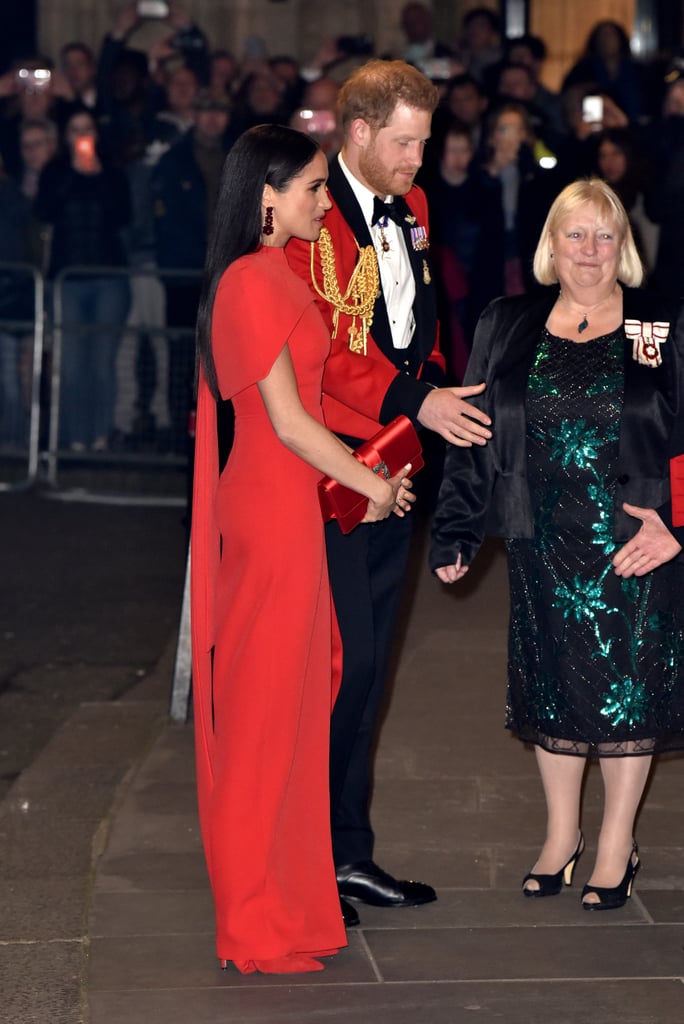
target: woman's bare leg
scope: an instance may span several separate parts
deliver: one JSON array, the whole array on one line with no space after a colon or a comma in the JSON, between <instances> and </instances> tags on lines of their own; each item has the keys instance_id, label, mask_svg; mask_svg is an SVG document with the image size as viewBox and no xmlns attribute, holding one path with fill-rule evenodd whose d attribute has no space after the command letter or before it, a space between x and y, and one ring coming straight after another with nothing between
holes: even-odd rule
<instances>
[{"instance_id":1,"label":"woman's bare leg","mask_svg":"<svg viewBox=\"0 0 684 1024\"><path fill-rule=\"evenodd\" d=\"M581 784L586 764L585 757L552 753L538 746L535 749L547 805L547 825L546 840L531 873L544 874L555 874L563 867L575 851L578 841ZM535 890L539 888L538 883L530 879L526 884L526 889Z\"/></svg>"},{"instance_id":2,"label":"woman's bare leg","mask_svg":"<svg viewBox=\"0 0 684 1024\"><path fill-rule=\"evenodd\" d=\"M622 881L632 846L635 819L648 777L652 761L650 754L638 756L604 757L600 761L604 787L604 811L598 843L597 858L588 885L610 888L617 886ZM599 896L588 894L584 902L600 902Z\"/></svg>"}]
</instances>

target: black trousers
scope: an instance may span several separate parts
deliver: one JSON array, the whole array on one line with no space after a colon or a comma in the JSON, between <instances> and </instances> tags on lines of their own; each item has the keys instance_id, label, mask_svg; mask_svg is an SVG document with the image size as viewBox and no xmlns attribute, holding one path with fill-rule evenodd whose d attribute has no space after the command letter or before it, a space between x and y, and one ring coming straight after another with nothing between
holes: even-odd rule
<instances>
[{"instance_id":1,"label":"black trousers","mask_svg":"<svg viewBox=\"0 0 684 1024\"><path fill-rule=\"evenodd\" d=\"M396 619L406 572L412 532L412 515L402 518L393 515L378 524L362 524L345 537L334 520L326 525L326 544L331 587L343 644L343 675L341 689L332 715L330 761L331 809L334 860L337 866L372 858L374 837L368 813L372 786L372 750L383 699Z\"/></svg>"}]
</instances>

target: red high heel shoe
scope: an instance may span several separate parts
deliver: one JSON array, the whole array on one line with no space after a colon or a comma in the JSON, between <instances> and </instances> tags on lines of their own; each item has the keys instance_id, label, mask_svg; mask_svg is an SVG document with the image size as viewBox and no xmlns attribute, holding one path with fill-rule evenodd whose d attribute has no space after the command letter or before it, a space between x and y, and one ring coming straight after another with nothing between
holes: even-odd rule
<instances>
[{"instance_id":1,"label":"red high heel shoe","mask_svg":"<svg viewBox=\"0 0 684 1024\"><path fill-rule=\"evenodd\" d=\"M249 974L257 972L268 974L282 974L314 972L324 970L324 965L314 958L305 954L293 953L278 958L237 961L232 961L237 970L244 974ZM222 970L226 970L230 961L221 959L219 962Z\"/></svg>"}]
</instances>

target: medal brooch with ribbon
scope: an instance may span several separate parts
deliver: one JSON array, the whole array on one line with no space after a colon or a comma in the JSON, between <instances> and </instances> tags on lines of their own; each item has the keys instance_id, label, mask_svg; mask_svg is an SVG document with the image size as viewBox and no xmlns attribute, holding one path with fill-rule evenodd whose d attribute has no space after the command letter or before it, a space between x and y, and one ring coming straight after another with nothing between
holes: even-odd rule
<instances>
[{"instance_id":1,"label":"medal brooch with ribbon","mask_svg":"<svg viewBox=\"0 0 684 1024\"><path fill-rule=\"evenodd\" d=\"M661 345L666 341L669 334L670 322L643 322L631 319L625 319L624 324L625 334L633 342L633 357L639 364L655 367L662 365Z\"/></svg>"}]
</instances>

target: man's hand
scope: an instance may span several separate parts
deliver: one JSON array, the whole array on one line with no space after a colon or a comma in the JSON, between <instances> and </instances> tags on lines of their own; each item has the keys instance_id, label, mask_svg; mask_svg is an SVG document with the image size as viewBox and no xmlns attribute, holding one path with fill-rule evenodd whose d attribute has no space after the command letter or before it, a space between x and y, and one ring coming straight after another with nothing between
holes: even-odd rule
<instances>
[{"instance_id":1,"label":"man's hand","mask_svg":"<svg viewBox=\"0 0 684 1024\"><path fill-rule=\"evenodd\" d=\"M448 441L457 446L468 447L474 444L485 445L492 436L492 432L488 428L492 423L488 415L466 401L468 397L481 394L487 386L484 382L478 385L434 389L425 397L418 414L418 422L423 426L438 433Z\"/></svg>"}]
</instances>

